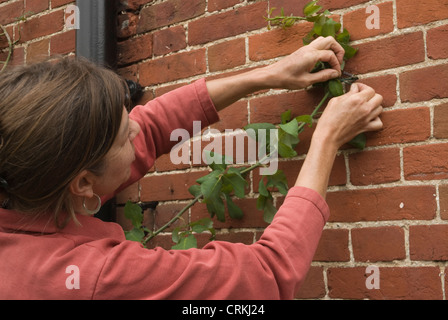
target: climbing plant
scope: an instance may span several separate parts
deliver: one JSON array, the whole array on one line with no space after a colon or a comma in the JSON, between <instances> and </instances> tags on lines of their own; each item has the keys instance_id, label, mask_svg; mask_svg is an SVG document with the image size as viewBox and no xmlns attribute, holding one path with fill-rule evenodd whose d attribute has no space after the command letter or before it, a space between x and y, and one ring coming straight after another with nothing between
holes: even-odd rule
<instances>
[{"instance_id":1,"label":"climbing plant","mask_svg":"<svg viewBox=\"0 0 448 320\"><path fill-rule=\"evenodd\" d=\"M143 213L138 204L127 202L124 209L126 217L132 221L133 227L130 231L125 231L127 239L138 241L146 246L149 241L162 232L178 220L182 219L182 215L198 202L205 204L210 216L195 222L187 223L175 228L172 233L173 249L186 249L198 246L195 235L206 231L210 233L212 241L215 235L212 218L216 217L217 221L225 221L226 208L229 215L232 219L239 219L243 218L243 212L235 203L233 198L245 198L245 190L248 186L247 179L249 172L257 168L266 166L267 162L277 155L281 158L291 158L297 156L295 149L300 141L299 136L306 126L313 126L313 120L327 100L334 97L344 94L344 83L350 84L357 80L356 76L343 72L342 77L314 85L324 87L324 95L311 114L292 117L291 111L285 111L279 120L278 124L268 123L259 123L249 124L243 128L249 136L257 142L259 149L270 151L255 163L249 166L237 167L226 165L226 155L218 155L211 152L207 152L207 164L211 170L209 174L197 179L197 183L189 188L189 192L193 195L194 199L174 216L170 221L156 231L150 230L143 226ZM345 29L341 30L341 24L330 17L331 13L317 4L318 0L314 0L307 4L303 10L304 17L290 15L286 16L282 8L279 15L273 16L274 8L270 10L265 18L268 24L268 29L275 27L289 28L299 21L313 22L313 29L302 39L305 46L319 36L332 36L345 50L344 62L341 67L343 71L346 62L356 54L357 50L349 45L350 39L349 32ZM263 212L263 218L269 224L277 211L272 194L274 189L284 195L288 193L288 187L286 177L283 171L278 170L273 174L262 175L258 187L259 193L256 205L257 209ZM355 148L364 149L366 140L365 135L361 134L350 142ZM331 66L319 61L311 72L317 72ZM276 136L273 145L269 132L275 132Z\"/></svg>"}]
</instances>

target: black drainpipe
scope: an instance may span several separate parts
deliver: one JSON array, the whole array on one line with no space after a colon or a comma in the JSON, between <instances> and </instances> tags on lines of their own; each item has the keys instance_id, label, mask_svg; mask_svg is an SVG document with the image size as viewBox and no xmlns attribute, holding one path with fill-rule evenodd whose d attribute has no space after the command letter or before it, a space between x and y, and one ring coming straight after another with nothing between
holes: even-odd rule
<instances>
[{"instance_id":1,"label":"black drainpipe","mask_svg":"<svg viewBox=\"0 0 448 320\"><path fill-rule=\"evenodd\" d=\"M76 0L76 5L78 9L79 27L76 31L76 55L84 57L97 64L111 69L116 71L117 65L117 37L116 32L118 11L118 0ZM116 203L114 198L103 205L100 211L96 216L105 221L116 221ZM126 80L130 89L131 97L134 103L138 100L142 93L142 87L137 83L130 80ZM147 204L141 204L153 209L158 204L151 202Z\"/></svg>"},{"instance_id":2,"label":"black drainpipe","mask_svg":"<svg viewBox=\"0 0 448 320\"><path fill-rule=\"evenodd\" d=\"M79 10L79 28L76 33L76 52L77 56L82 56L100 65L114 69L116 68L117 45L116 36L117 0L76 0L76 5Z\"/></svg>"}]
</instances>

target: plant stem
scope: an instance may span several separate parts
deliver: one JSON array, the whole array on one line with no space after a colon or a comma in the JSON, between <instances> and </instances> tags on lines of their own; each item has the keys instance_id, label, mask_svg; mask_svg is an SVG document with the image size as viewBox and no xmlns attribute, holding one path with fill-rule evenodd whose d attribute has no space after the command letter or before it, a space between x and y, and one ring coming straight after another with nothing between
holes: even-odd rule
<instances>
[{"instance_id":1,"label":"plant stem","mask_svg":"<svg viewBox=\"0 0 448 320\"><path fill-rule=\"evenodd\" d=\"M198 195L197 197L193 199L190 203L183 208L168 222L163 226L146 238L144 239L143 244L144 245L153 238L173 224L176 221L191 207L197 202L199 201L202 196L203 195Z\"/></svg>"},{"instance_id":2,"label":"plant stem","mask_svg":"<svg viewBox=\"0 0 448 320\"><path fill-rule=\"evenodd\" d=\"M8 33L5 28L1 25L0 26L0 27L7 40L8 44L8 55L5 61L2 61L3 65L2 69L0 71L1 72L6 68L9 62L12 55L13 47L13 43Z\"/></svg>"},{"instance_id":3,"label":"plant stem","mask_svg":"<svg viewBox=\"0 0 448 320\"><path fill-rule=\"evenodd\" d=\"M170 226L176 221L190 208L197 202L202 198L202 195L198 195L189 203L176 214L173 218L160 228L143 240L143 245L146 246L146 243L162 232ZM260 160L251 166L244 169L240 172L242 175L247 173L253 170L262 165L264 161L270 158L276 151L276 149L268 155L266 155ZM320 102L315 108L311 114L311 117L314 117L330 95L328 91L324 96ZM305 126L305 123L301 123L299 126L299 131Z\"/></svg>"}]
</instances>

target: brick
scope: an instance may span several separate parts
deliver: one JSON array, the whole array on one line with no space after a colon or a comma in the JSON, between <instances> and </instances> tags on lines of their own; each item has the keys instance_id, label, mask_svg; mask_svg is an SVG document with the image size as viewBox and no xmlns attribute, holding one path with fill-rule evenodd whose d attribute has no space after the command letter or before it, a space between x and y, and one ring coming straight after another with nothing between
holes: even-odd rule
<instances>
[{"instance_id":1,"label":"brick","mask_svg":"<svg viewBox=\"0 0 448 320\"><path fill-rule=\"evenodd\" d=\"M446 1L434 0L417 1L411 0L397 0L396 4L398 28L404 28L428 23L433 21L442 20L448 18L448 4Z\"/></svg>"},{"instance_id":2,"label":"brick","mask_svg":"<svg viewBox=\"0 0 448 320\"><path fill-rule=\"evenodd\" d=\"M117 20L117 38L121 39L130 37L136 34L137 32L137 25L139 17L139 16L133 13L129 12L119 13Z\"/></svg>"},{"instance_id":3,"label":"brick","mask_svg":"<svg viewBox=\"0 0 448 320\"><path fill-rule=\"evenodd\" d=\"M372 150L351 154L349 157L350 179L353 185L364 185L377 184L391 182L400 180L400 153L398 148L390 148L386 149Z\"/></svg>"},{"instance_id":4,"label":"brick","mask_svg":"<svg viewBox=\"0 0 448 320\"><path fill-rule=\"evenodd\" d=\"M253 35L249 37L249 57L251 61L259 61L287 55L295 51L303 46L303 37L305 37L311 29L313 25L310 23L298 23L290 28L285 29L281 28L275 28L267 32Z\"/></svg>"},{"instance_id":5,"label":"brick","mask_svg":"<svg viewBox=\"0 0 448 320\"><path fill-rule=\"evenodd\" d=\"M397 99L397 94L396 90L397 84L397 77L394 75L382 75L382 76L363 78L358 81L372 87L377 93L383 96L383 100L382 105L384 107L388 107L392 106L396 103Z\"/></svg>"},{"instance_id":6,"label":"brick","mask_svg":"<svg viewBox=\"0 0 448 320\"><path fill-rule=\"evenodd\" d=\"M136 11L134 10L139 10L142 6L150 3L154 1L155 0L120 0L119 3L119 11L127 10L125 9Z\"/></svg>"},{"instance_id":7,"label":"brick","mask_svg":"<svg viewBox=\"0 0 448 320\"><path fill-rule=\"evenodd\" d=\"M369 1L367 0L319 0L319 5L328 10L331 10L345 8L364 3Z\"/></svg>"},{"instance_id":8,"label":"brick","mask_svg":"<svg viewBox=\"0 0 448 320\"><path fill-rule=\"evenodd\" d=\"M434 66L406 71L400 74L400 94L403 102L412 102L425 101L437 98L444 98L448 97L448 64L444 64L442 65Z\"/></svg>"},{"instance_id":9,"label":"brick","mask_svg":"<svg viewBox=\"0 0 448 320\"><path fill-rule=\"evenodd\" d=\"M35 42L29 44L27 49L26 58L27 63L31 63L38 62L45 60L49 55L49 39L47 38L48 39L43 39L39 41Z\"/></svg>"},{"instance_id":10,"label":"brick","mask_svg":"<svg viewBox=\"0 0 448 320\"><path fill-rule=\"evenodd\" d=\"M439 188L439 194L440 200L439 198L440 210L440 215L442 219L447 220L448 220L448 185L440 185Z\"/></svg>"},{"instance_id":11,"label":"brick","mask_svg":"<svg viewBox=\"0 0 448 320\"><path fill-rule=\"evenodd\" d=\"M440 139L444 138L448 138L448 103L443 103L445 104L438 105L434 107L434 118L433 122L434 126L434 137Z\"/></svg>"},{"instance_id":12,"label":"brick","mask_svg":"<svg viewBox=\"0 0 448 320\"><path fill-rule=\"evenodd\" d=\"M157 230L162 227L178 214L188 203L188 202L184 203L164 203L158 204L154 213L154 230ZM166 229L165 228L166 232L172 231L175 228L189 223L188 211L182 215L182 219L178 220Z\"/></svg>"},{"instance_id":13,"label":"brick","mask_svg":"<svg viewBox=\"0 0 448 320\"><path fill-rule=\"evenodd\" d=\"M346 229L324 229L315 254L312 261L339 262L346 261L350 261L350 253L348 249L349 237L349 231Z\"/></svg>"},{"instance_id":14,"label":"brick","mask_svg":"<svg viewBox=\"0 0 448 320\"><path fill-rule=\"evenodd\" d=\"M296 181L304 160L290 160L286 161L278 161L278 169L283 171L285 173L289 188L293 187ZM346 172L344 156L339 154L335 159L329 180L329 185L331 186L342 185L346 184ZM253 191L258 193L258 188L261 177L258 170L253 170Z\"/></svg>"},{"instance_id":15,"label":"brick","mask_svg":"<svg viewBox=\"0 0 448 320\"><path fill-rule=\"evenodd\" d=\"M311 266L307 274L305 279L298 292L295 296L296 299L315 299L324 297L326 293L325 288L325 284L323 276L324 270L323 272L323 267L317 267Z\"/></svg>"},{"instance_id":16,"label":"brick","mask_svg":"<svg viewBox=\"0 0 448 320\"><path fill-rule=\"evenodd\" d=\"M63 30L65 24L64 17L64 10L59 10L44 15L29 19L19 25L21 32L21 42L24 42L41 37L55 33Z\"/></svg>"},{"instance_id":17,"label":"brick","mask_svg":"<svg viewBox=\"0 0 448 320\"><path fill-rule=\"evenodd\" d=\"M70 3L75 3L75 1L73 0L51 0L51 4L52 8L56 8Z\"/></svg>"},{"instance_id":18,"label":"brick","mask_svg":"<svg viewBox=\"0 0 448 320\"><path fill-rule=\"evenodd\" d=\"M423 141L427 140L431 134L430 112L428 107L415 107L417 108L390 110L384 111L380 116L383 123L383 129L380 131L372 133L367 133L367 146L378 145L386 145L398 143L405 143Z\"/></svg>"},{"instance_id":19,"label":"brick","mask_svg":"<svg viewBox=\"0 0 448 320\"><path fill-rule=\"evenodd\" d=\"M246 60L246 55L245 40L243 38L232 40L220 43L209 47L208 52L208 58L209 68L210 72L219 71L233 68L245 64Z\"/></svg>"},{"instance_id":20,"label":"brick","mask_svg":"<svg viewBox=\"0 0 448 320\"><path fill-rule=\"evenodd\" d=\"M439 27L428 30L427 35L427 47L428 57L432 59L439 59L448 58L448 44L446 40L448 37L448 25L444 25Z\"/></svg>"},{"instance_id":21,"label":"brick","mask_svg":"<svg viewBox=\"0 0 448 320\"><path fill-rule=\"evenodd\" d=\"M153 36L153 50L155 55L162 55L178 51L182 49L186 48L186 37L185 30L183 26L174 27L155 32Z\"/></svg>"},{"instance_id":22,"label":"brick","mask_svg":"<svg viewBox=\"0 0 448 320\"><path fill-rule=\"evenodd\" d=\"M226 210L225 222L221 222L216 219L216 217L213 219L214 223L214 227L218 229L225 228L264 228L269 225L263 220L263 212L256 209L256 203L257 199L247 198L245 199L233 199L235 204L243 210L243 215L242 219L231 219ZM200 203L191 208L191 220L194 221L207 217L210 217L205 204Z\"/></svg>"},{"instance_id":23,"label":"brick","mask_svg":"<svg viewBox=\"0 0 448 320\"><path fill-rule=\"evenodd\" d=\"M244 0L209 0L208 2L208 6L207 10L208 12L212 12L224 9L233 6L242 2Z\"/></svg>"},{"instance_id":24,"label":"brick","mask_svg":"<svg viewBox=\"0 0 448 320\"><path fill-rule=\"evenodd\" d=\"M50 38L50 55L61 54L67 54L71 52L75 52L75 48L76 32L75 30L71 30L66 32L58 34L55 35Z\"/></svg>"},{"instance_id":25,"label":"brick","mask_svg":"<svg viewBox=\"0 0 448 320\"><path fill-rule=\"evenodd\" d=\"M25 1L25 12L31 12L34 14L47 10L49 7L49 0L41 0L37 1Z\"/></svg>"},{"instance_id":26,"label":"brick","mask_svg":"<svg viewBox=\"0 0 448 320\"><path fill-rule=\"evenodd\" d=\"M275 123L279 123L283 112L287 110L292 110L292 116L297 116L311 113L321 100L323 96L322 91L318 89L313 89L311 90L303 90L256 98L250 99L250 123L257 123L266 122Z\"/></svg>"},{"instance_id":27,"label":"brick","mask_svg":"<svg viewBox=\"0 0 448 320\"><path fill-rule=\"evenodd\" d=\"M356 228L351 230L353 253L355 261L371 262L401 260L406 259L404 230L400 227L396 226L391 226L389 227Z\"/></svg>"},{"instance_id":28,"label":"brick","mask_svg":"<svg viewBox=\"0 0 448 320\"><path fill-rule=\"evenodd\" d=\"M183 200L188 199L192 199L193 197L188 191L189 187L196 183L197 179L207 174L207 171L199 171L201 172L180 173L165 175L150 175L144 178L139 182L141 183L140 200L144 202L148 201Z\"/></svg>"},{"instance_id":29,"label":"brick","mask_svg":"<svg viewBox=\"0 0 448 320\"><path fill-rule=\"evenodd\" d=\"M354 46L359 49L358 53L351 59L347 62L346 69L348 72L356 74L361 74L404 66L424 61L425 57L425 50L422 32L415 32L368 42ZM409 50L409 44L412 43L412 50Z\"/></svg>"},{"instance_id":30,"label":"brick","mask_svg":"<svg viewBox=\"0 0 448 320\"><path fill-rule=\"evenodd\" d=\"M424 180L443 179L448 178L448 163L446 160L448 157L448 143L442 143L438 144L433 144L407 147L403 149L404 173L405 180Z\"/></svg>"},{"instance_id":31,"label":"brick","mask_svg":"<svg viewBox=\"0 0 448 320\"><path fill-rule=\"evenodd\" d=\"M136 182L129 186L118 194L117 193L116 199L116 203L119 204L124 204L128 201L137 202L139 201L139 191L140 187L139 182Z\"/></svg>"},{"instance_id":32,"label":"brick","mask_svg":"<svg viewBox=\"0 0 448 320\"><path fill-rule=\"evenodd\" d=\"M343 222L372 221L399 220L405 219L412 220L426 220L433 219L435 215L437 207L436 202L436 189L432 186L404 186L402 187L397 187L374 189L350 190L332 192L328 192L326 198L331 211L330 221Z\"/></svg>"},{"instance_id":33,"label":"brick","mask_svg":"<svg viewBox=\"0 0 448 320\"><path fill-rule=\"evenodd\" d=\"M417 225L415 226L409 226L409 233L410 255L411 260L419 260L432 261L437 260L444 261L448 260L448 248L446 245L446 240L448 236L448 225Z\"/></svg>"},{"instance_id":34,"label":"brick","mask_svg":"<svg viewBox=\"0 0 448 320\"><path fill-rule=\"evenodd\" d=\"M214 124L210 127L223 132L227 129L231 129L234 130L242 128L248 123L248 112L247 114L248 105L247 101L242 100L234 103L226 108L219 111L220 121Z\"/></svg>"},{"instance_id":35,"label":"brick","mask_svg":"<svg viewBox=\"0 0 448 320\"><path fill-rule=\"evenodd\" d=\"M117 50L117 62L119 66L125 65L145 59L152 57L152 34L146 34L140 37L134 38L118 43Z\"/></svg>"},{"instance_id":36,"label":"brick","mask_svg":"<svg viewBox=\"0 0 448 320\"><path fill-rule=\"evenodd\" d=\"M422 300L443 299L443 294L439 275L440 271L439 267L379 267L379 289L367 289L366 284L367 279L372 273L366 273L366 267L351 267L349 268L329 268L327 272L329 293L328 294L330 298L350 299L358 299L413 300Z\"/></svg>"},{"instance_id":37,"label":"brick","mask_svg":"<svg viewBox=\"0 0 448 320\"><path fill-rule=\"evenodd\" d=\"M24 13L24 5L23 1L16 1L9 3L1 7L0 14L0 24L2 25L6 25L16 21L16 17L17 18L21 17Z\"/></svg>"},{"instance_id":38,"label":"brick","mask_svg":"<svg viewBox=\"0 0 448 320\"><path fill-rule=\"evenodd\" d=\"M257 3L248 5L244 7L222 13L216 14L190 22L188 26L189 34L188 43L191 45L201 44L228 37L237 35L264 27L266 23L263 18L266 13L267 7L267 3L264 1Z\"/></svg>"},{"instance_id":39,"label":"brick","mask_svg":"<svg viewBox=\"0 0 448 320\"><path fill-rule=\"evenodd\" d=\"M137 32L141 33L153 30L165 26L180 22L199 16L205 12L206 4L206 0L193 0L189 1L179 0L169 0L162 3L151 5L142 9L140 13L140 18L137 27Z\"/></svg>"},{"instance_id":40,"label":"brick","mask_svg":"<svg viewBox=\"0 0 448 320\"><path fill-rule=\"evenodd\" d=\"M205 49L198 49L198 50L176 54L142 63L139 67L140 84L143 86L147 86L181 79L205 73L206 69Z\"/></svg>"},{"instance_id":41,"label":"brick","mask_svg":"<svg viewBox=\"0 0 448 320\"><path fill-rule=\"evenodd\" d=\"M352 41L371 37L392 32L394 28L393 17L393 6L392 2L385 2L377 5L380 13L379 18L379 29L367 29L366 22L373 13L366 13L366 7L356 10L351 11L343 15L344 28L348 29L350 34L350 38Z\"/></svg>"}]
</instances>

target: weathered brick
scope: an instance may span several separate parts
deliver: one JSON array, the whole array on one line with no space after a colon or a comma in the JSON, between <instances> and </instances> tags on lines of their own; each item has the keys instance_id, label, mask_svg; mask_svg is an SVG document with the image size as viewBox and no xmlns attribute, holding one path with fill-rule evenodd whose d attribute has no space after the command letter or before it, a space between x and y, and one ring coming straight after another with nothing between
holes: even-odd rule
<instances>
[{"instance_id":1,"label":"weathered brick","mask_svg":"<svg viewBox=\"0 0 448 320\"><path fill-rule=\"evenodd\" d=\"M404 148L403 152L404 172L404 176L406 180L421 180L444 179L448 178L448 143L440 143L438 144L432 144L417 146L412 146Z\"/></svg>"},{"instance_id":2,"label":"weathered brick","mask_svg":"<svg viewBox=\"0 0 448 320\"><path fill-rule=\"evenodd\" d=\"M354 46L359 49L358 53L351 59L347 63L346 70L352 73L361 74L393 68L412 64L424 61L425 57L425 50L422 32L415 32L372 41ZM409 50L409 44L412 43L412 50Z\"/></svg>"},{"instance_id":3,"label":"weathered brick","mask_svg":"<svg viewBox=\"0 0 448 320\"><path fill-rule=\"evenodd\" d=\"M387 2L376 5L379 11L379 28L367 29L366 22L373 13L366 13L366 7L356 10L351 11L343 15L344 27L350 32L350 38L352 41L371 37L392 32L394 28L393 15L393 2Z\"/></svg>"},{"instance_id":4,"label":"weathered brick","mask_svg":"<svg viewBox=\"0 0 448 320\"><path fill-rule=\"evenodd\" d=\"M417 1L411 0L396 0L397 16L398 28L404 28L424 24L434 21L448 18L448 4L446 1L434 0Z\"/></svg>"},{"instance_id":5,"label":"weathered brick","mask_svg":"<svg viewBox=\"0 0 448 320\"><path fill-rule=\"evenodd\" d=\"M378 269L379 275L379 289L367 289L366 282L371 274L366 272L366 267L360 267L338 268L329 268L327 272L328 278L329 298L352 299L367 299L404 300L420 300L443 299L443 294L439 275L440 271L440 267L381 267Z\"/></svg>"},{"instance_id":6,"label":"weathered brick","mask_svg":"<svg viewBox=\"0 0 448 320\"><path fill-rule=\"evenodd\" d=\"M425 101L437 98L444 98L448 97L448 64L443 64L441 65L433 66L410 70L411 71L406 71L400 74L400 94L403 102L412 102Z\"/></svg>"},{"instance_id":7,"label":"weathered brick","mask_svg":"<svg viewBox=\"0 0 448 320\"><path fill-rule=\"evenodd\" d=\"M432 59L441 59L448 58L448 44L446 40L448 37L448 25L442 25L442 26L428 30L427 35L427 47L428 57Z\"/></svg>"},{"instance_id":8,"label":"weathered brick","mask_svg":"<svg viewBox=\"0 0 448 320\"><path fill-rule=\"evenodd\" d=\"M258 3L246 5L246 7L238 8L234 10L209 16L190 22L188 26L189 34L188 43L191 45L201 44L228 37L237 35L249 31L258 29L265 26L265 22L262 16L266 14L267 6L267 2L263 1Z\"/></svg>"},{"instance_id":9,"label":"weathered brick","mask_svg":"<svg viewBox=\"0 0 448 320\"><path fill-rule=\"evenodd\" d=\"M429 261L440 260L444 261L448 260L448 246L446 246L446 240L448 236L448 225L417 225L409 227L409 236L410 256L411 260L422 260Z\"/></svg>"},{"instance_id":10,"label":"weathered brick","mask_svg":"<svg viewBox=\"0 0 448 320\"><path fill-rule=\"evenodd\" d=\"M200 49L193 51L180 53L169 56L148 61L139 65L139 76L141 85L146 86L177 80L205 73L206 69L205 49Z\"/></svg>"},{"instance_id":11,"label":"weathered brick","mask_svg":"<svg viewBox=\"0 0 448 320\"><path fill-rule=\"evenodd\" d=\"M371 262L386 261L401 260L406 258L404 230L400 227L396 226L380 227L356 228L351 230L353 254L356 261Z\"/></svg>"},{"instance_id":12,"label":"weathered brick","mask_svg":"<svg viewBox=\"0 0 448 320\"><path fill-rule=\"evenodd\" d=\"M141 33L165 26L190 19L199 16L205 12L206 4L206 0L192 0L188 1L180 0L169 0L158 4L151 5L142 9L140 13L140 18L137 27L137 32Z\"/></svg>"},{"instance_id":13,"label":"weathered brick","mask_svg":"<svg viewBox=\"0 0 448 320\"><path fill-rule=\"evenodd\" d=\"M242 38L240 38L217 44L209 47L208 52L208 58L209 68L210 72L219 71L236 67L237 66L244 65L246 61L246 55L245 40Z\"/></svg>"},{"instance_id":14,"label":"weathered brick","mask_svg":"<svg viewBox=\"0 0 448 320\"><path fill-rule=\"evenodd\" d=\"M400 178L400 150L397 148L390 148L386 149L372 150L351 154L349 157L350 179L353 185L364 185L377 184L398 181Z\"/></svg>"},{"instance_id":15,"label":"weathered brick","mask_svg":"<svg viewBox=\"0 0 448 320\"><path fill-rule=\"evenodd\" d=\"M331 211L330 221L346 222L369 221L402 220L404 219L411 220L428 220L434 218L437 209L436 200L436 191L434 186L401 186L395 187L375 189L349 190L344 191L328 192L326 197Z\"/></svg>"}]
</instances>

